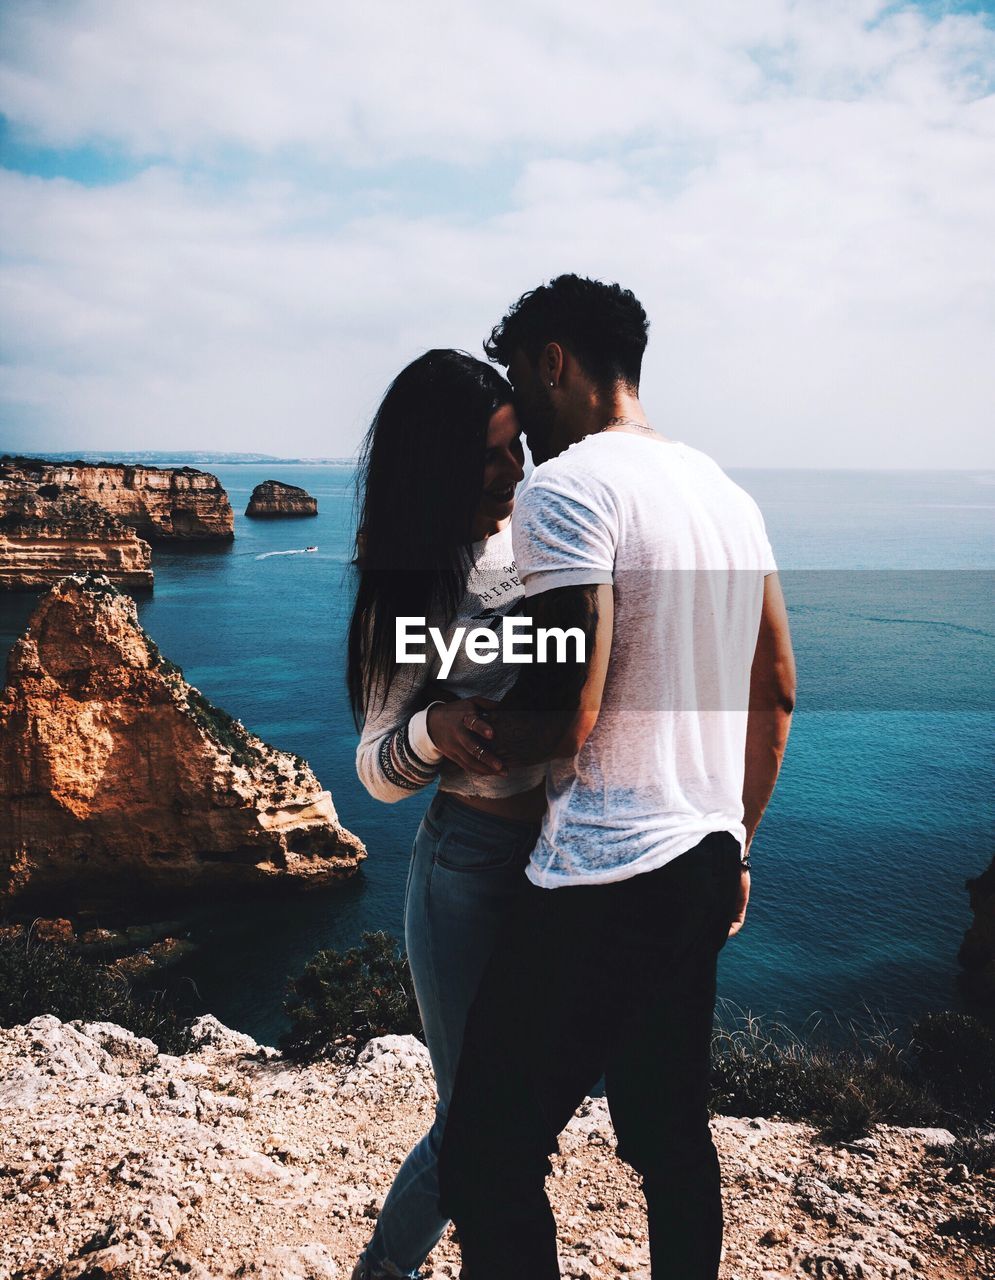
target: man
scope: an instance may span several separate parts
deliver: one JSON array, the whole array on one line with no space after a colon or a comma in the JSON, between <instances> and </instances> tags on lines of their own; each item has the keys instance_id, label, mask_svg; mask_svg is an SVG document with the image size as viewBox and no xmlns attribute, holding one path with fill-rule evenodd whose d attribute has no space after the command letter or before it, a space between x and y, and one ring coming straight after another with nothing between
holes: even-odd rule
<instances>
[{"instance_id":1,"label":"man","mask_svg":"<svg viewBox=\"0 0 995 1280\"><path fill-rule=\"evenodd\" d=\"M491 961L469 1019L441 1156L441 1207L457 1224L466 1280L557 1278L555 1223L543 1187L558 1135L586 1093L603 1077L621 1155L643 1176L654 1280L715 1280L723 1228L718 1163L708 1126L707 1086L717 952L744 921L750 886L749 845L772 791L785 747L794 696L794 667L785 609L761 515L752 500L706 456L653 430L637 396L648 321L637 299L619 287L567 274L523 296L493 332L486 352L508 369L536 470L517 504L512 523L516 558L535 626L580 628L587 643L581 665L567 652L546 666L526 666L508 697L467 718L488 748L509 761L548 760L548 809L518 914Z\"/></svg>"}]
</instances>

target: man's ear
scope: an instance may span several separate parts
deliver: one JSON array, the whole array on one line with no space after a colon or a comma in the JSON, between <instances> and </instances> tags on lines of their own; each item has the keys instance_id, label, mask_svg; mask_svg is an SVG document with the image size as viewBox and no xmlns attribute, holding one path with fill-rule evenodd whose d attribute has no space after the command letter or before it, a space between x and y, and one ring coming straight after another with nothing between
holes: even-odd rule
<instances>
[{"instance_id":1,"label":"man's ear","mask_svg":"<svg viewBox=\"0 0 995 1280\"><path fill-rule=\"evenodd\" d=\"M557 342L549 342L544 348L540 358L540 373L548 388L556 388L562 379L565 360L563 348Z\"/></svg>"}]
</instances>

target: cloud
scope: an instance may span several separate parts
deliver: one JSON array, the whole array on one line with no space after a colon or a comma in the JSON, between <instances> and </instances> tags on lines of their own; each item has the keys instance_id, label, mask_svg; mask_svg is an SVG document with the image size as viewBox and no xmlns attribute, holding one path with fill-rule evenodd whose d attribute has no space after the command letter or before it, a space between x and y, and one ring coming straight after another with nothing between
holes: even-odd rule
<instances>
[{"instance_id":1,"label":"cloud","mask_svg":"<svg viewBox=\"0 0 995 1280\"><path fill-rule=\"evenodd\" d=\"M713 41L674 6L625 1L609 10L597 5L511 0L499 9L437 1L415 6L400 0L272 5L223 0L208 7L191 0L140 4L110 0L42 8L26 0L7 5L0 93L7 115L42 142L63 147L94 138L118 142L138 154L187 159L228 144L263 153L298 145L368 164L402 154L471 160L499 144L584 146L684 118L703 129L728 117L728 93L759 83L746 51Z\"/></svg>"},{"instance_id":2,"label":"cloud","mask_svg":"<svg viewBox=\"0 0 995 1280\"><path fill-rule=\"evenodd\" d=\"M518 292L564 269L624 280L646 303L653 324L645 378L646 398L664 430L713 451L726 465L993 465L987 420L995 384L986 355L995 337L991 224L995 210L993 32L980 18L953 14L940 21L875 3L716 3L691 12L658 3L505 5L498 16L451 5L132 5L128 4L8 5L0 103L22 138L57 147L100 144L132 155L134 175L106 186L1 172L5 441L25 448L29 428L44 448L206 447L318 454L350 453L386 383L401 364L431 344L478 347L483 336ZM466 200L476 174L494 199Z\"/></svg>"},{"instance_id":3,"label":"cloud","mask_svg":"<svg viewBox=\"0 0 995 1280\"><path fill-rule=\"evenodd\" d=\"M626 0L608 6L571 0L508 0L501 6L460 6L441 0L412 5L405 0L340 0L334 5L295 0L276 6L254 0L145 0L91 0L41 7L31 0L7 0L0 95L7 117L42 143L64 147L95 139L121 144L137 155L187 160L229 145L264 154L296 146L369 164L402 154L471 160L502 145L580 149L649 132L674 131L693 137L717 137L736 125L741 106L772 97L844 96L870 91L898 101L918 97L933 81L941 103L971 91L979 70L971 60L992 50L991 33L975 18L950 16L935 24L913 7L896 11L882 0L847 0L831 5L773 0L714 0L706 6Z\"/></svg>"}]
</instances>

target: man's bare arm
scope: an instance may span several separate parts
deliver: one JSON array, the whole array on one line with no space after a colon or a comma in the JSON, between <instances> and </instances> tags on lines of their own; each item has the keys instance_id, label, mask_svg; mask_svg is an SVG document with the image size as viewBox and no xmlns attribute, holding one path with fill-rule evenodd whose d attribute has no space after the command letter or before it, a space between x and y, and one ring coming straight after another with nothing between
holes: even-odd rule
<instances>
[{"instance_id":1,"label":"man's bare arm","mask_svg":"<svg viewBox=\"0 0 995 1280\"><path fill-rule=\"evenodd\" d=\"M529 599L534 633L540 628L577 628L584 636L584 662L576 663L576 645L572 639L566 643L565 661L558 661L555 644L549 646L547 662L524 664L516 683L501 702L486 713L495 737L485 744L509 766L542 762L557 757L572 757L580 750L597 721L606 676L613 629L613 595L610 583L560 587Z\"/></svg>"},{"instance_id":2,"label":"man's bare arm","mask_svg":"<svg viewBox=\"0 0 995 1280\"><path fill-rule=\"evenodd\" d=\"M743 801L747 851L773 791L785 750L795 701L796 673L785 604L776 573L765 577L763 611L752 668L746 743ZM745 866L741 873L738 897L728 936L735 936L744 926L750 896L751 875Z\"/></svg>"},{"instance_id":3,"label":"man's bare arm","mask_svg":"<svg viewBox=\"0 0 995 1280\"><path fill-rule=\"evenodd\" d=\"M796 671L784 598L776 573L765 577L763 609L751 674L743 798L747 843L751 841L772 794L785 751L796 694Z\"/></svg>"}]
</instances>

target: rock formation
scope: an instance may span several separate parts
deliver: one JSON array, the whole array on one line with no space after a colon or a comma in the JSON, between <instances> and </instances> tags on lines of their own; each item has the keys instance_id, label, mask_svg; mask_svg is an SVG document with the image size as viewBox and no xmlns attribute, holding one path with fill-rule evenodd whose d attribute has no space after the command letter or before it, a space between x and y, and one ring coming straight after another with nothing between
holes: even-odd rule
<instances>
[{"instance_id":1,"label":"rock formation","mask_svg":"<svg viewBox=\"0 0 995 1280\"><path fill-rule=\"evenodd\" d=\"M234 520L228 496L215 475L189 467L174 468L106 463L95 464L51 462L24 458L0 458L0 476L36 486L54 485L70 489L100 506L149 542L227 542L233 538Z\"/></svg>"},{"instance_id":2,"label":"rock formation","mask_svg":"<svg viewBox=\"0 0 995 1280\"><path fill-rule=\"evenodd\" d=\"M318 886L350 876L366 853L361 842L339 824L332 800L304 760L268 746L189 684L139 626L135 604L104 577L79 575L66 578L41 599L8 659L7 686L0 696L0 905L56 902L65 914L103 903L119 904L150 895L189 895L210 886L248 886L283 882Z\"/></svg>"},{"instance_id":3,"label":"rock formation","mask_svg":"<svg viewBox=\"0 0 995 1280\"><path fill-rule=\"evenodd\" d=\"M382 1199L405 1153L432 1123L435 1095L427 1050L411 1037L389 1036L369 1043L353 1066L322 1061L303 1069L207 1015L193 1023L194 1051L175 1057L112 1023L71 1022L44 1015L0 1034L0 1275L32 1280L345 1280L371 1233ZM711 1126L722 1164L726 1230L722 1280L978 1280L995 1273L995 1251L987 1212L995 1186L992 1172L964 1165L949 1131L879 1127L873 1136L840 1146L818 1141L809 1125L718 1116ZM575 1280L650 1280L645 1206L637 1175L617 1159L606 1100L588 1098L567 1126L546 1185L558 1224L562 1274ZM450 1232L434 1250L423 1274L434 1280L451 1280L459 1274L458 1246ZM509 1247L508 1280L518 1275Z\"/></svg>"},{"instance_id":4,"label":"rock formation","mask_svg":"<svg viewBox=\"0 0 995 1280\"><path fill-rule=\"evenodd\" d=\"M197 944L184 937L176 936L186 931L183 921L155 922L113 930L103 927L87 928L78 934L73 922L66 918L50 919L35 917L28 925L21 923L0 926L0 944L11 942L25 946L50 943L98 961L126 977L131 982L144 980L171 968L198 950Z\"/></svg>"},{"instance_id":5,"label":"rock formation","mask_svg":"<svg viewBox=\"0 0 995 1280\"><path fill-rule=\"evenodd\" d=\"M985 872L966 881L973 918L962 942L958 957L964 971L961 977L963 987L971 997L978 1001L990 1016L995 1015L995 857Z\"/></svg>"},{"instance_id":6,"label":"rock formation","mask_svg":"<svg viewBox=\"0 0 995 1280\"><path fill-rule=\"evenodd\" d=\"M318 515L317 500L300 487L273 480L268 480L257 485L253 490L245 512L246 517L262 518L299 517L314 516Z\"/></svg>"},{"instance_id":7,"label":"rock formation","mask_svg":"<svg viewBox=\"0 0 995 1280\"><path fill-rule=\"evenodd\" d=\"M38 485L0 473L0 590L42 590L69 574L80 571L102 572L120 587L131 589L152 588L151 547L132 530L100 506L72 490L53 484Z\"/></svg>"}]
</instances>

